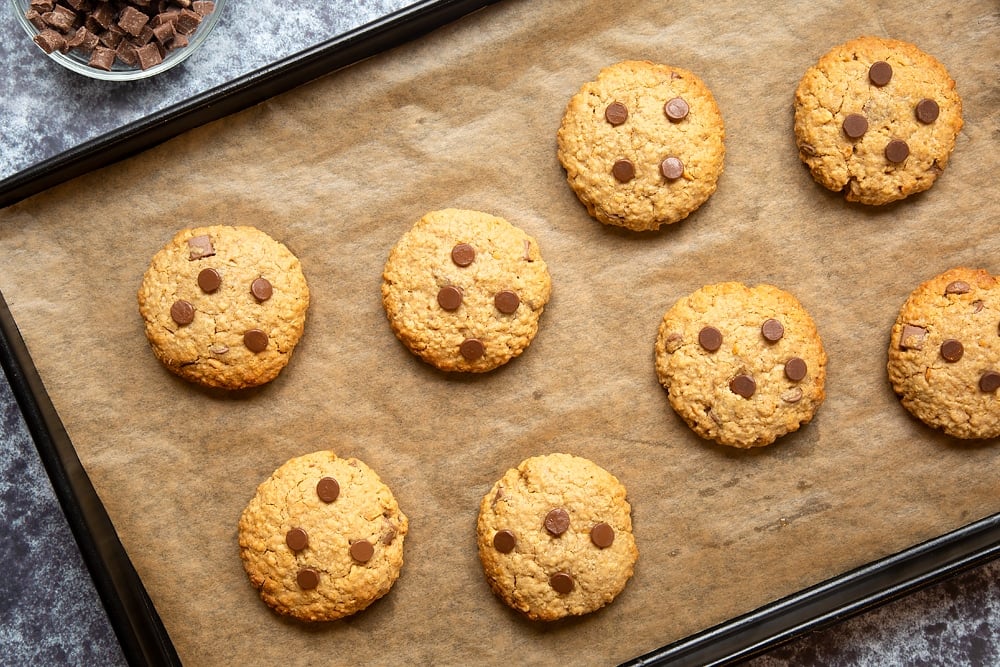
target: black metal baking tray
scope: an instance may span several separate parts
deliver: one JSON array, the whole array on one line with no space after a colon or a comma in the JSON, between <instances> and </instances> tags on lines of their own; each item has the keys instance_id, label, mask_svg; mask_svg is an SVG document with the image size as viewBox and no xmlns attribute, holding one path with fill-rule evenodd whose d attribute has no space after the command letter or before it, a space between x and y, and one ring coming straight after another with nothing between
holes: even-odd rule
<instances>
[{"instance_id":1,"label":"black metal baking tray","mask_svg":"<svg viewBox=\"0 0 1000 667\"><path fill-rule=\"evenodd\" d=\"M941 536L843 574L627 662L634 667L671 664L712 665L731 664L757 655L789 640L900 597L1000 556L1000 516L1000 512ZM0 207L6 206L62 182L144 150L192 128L249 107L327 73L399 45L498 0L427 0L213 89L35 165L0 182ZM176 652L83 467L35 368L11 314L0 293L0 360L20 407L125 654L131 664L180 664Z\"/></svg>"}]
</instances>

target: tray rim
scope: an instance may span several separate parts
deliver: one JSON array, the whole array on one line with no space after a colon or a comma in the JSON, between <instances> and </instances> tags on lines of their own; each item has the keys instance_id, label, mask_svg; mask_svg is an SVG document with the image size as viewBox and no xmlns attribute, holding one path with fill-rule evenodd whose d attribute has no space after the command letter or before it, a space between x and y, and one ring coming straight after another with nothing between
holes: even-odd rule
<instances>
[{"instance_id":1,"label":"tray rim","mask_svg":"<svg viewBox=\"0 0 1000 667\"><path fill-rule=\"evenodd\" d=\"M403 44L499 0L423 0L90 140L0 180L0 209L54 186L139 153L193 128L243 110L321 76ZM660 665L723 665L743 661L799 637L887 603L1000 557L1000 516L999 512L833 577L623 663L629 667ZM181 664L172 643L101 502L48 395L5 300L0 291L0 363L129 664Z\"/></svg>"}]
</instances>

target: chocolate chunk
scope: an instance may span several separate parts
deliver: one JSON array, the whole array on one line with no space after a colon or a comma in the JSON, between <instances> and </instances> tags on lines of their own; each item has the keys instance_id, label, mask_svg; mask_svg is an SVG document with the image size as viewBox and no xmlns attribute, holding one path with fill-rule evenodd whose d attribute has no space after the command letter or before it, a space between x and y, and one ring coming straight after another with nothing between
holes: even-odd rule
<instances>
[{"instance_id":1,"label":"chocolate chunk","mask_svg":"<svg viewBox=\"0 0 1000 667\"><path fill-rule=\"evenodd\" d=\"M136 66L138 63L138 59L137 50L134 45L123 39L118 44L116 51L116 55L119 60L126 65L132 67Z\"/></svg>"},{"instance_id":2,"label":"chocolate chunk","mask_svg":"<svg viewBox=\"0 0 1000 667\"><path fill-rule=\"evenodd\" d=\"M628 110L626 106L619 102L613 102L605 109L605 118L611 125L616 126L623 124L628 119Z\"/></svg>"},{"instance_id":3,"label":"chocolate chunk","mask_svg":"<svg viewBox=\"0 0 1000 667\"><path fill-rule=\"evenodd\" d=\"M515 548L517 540L515 534L509 530L500 530L494 535L493 542L494 548L499 552L504 554L509 553Z\"/></svg>"},{"instance_id":4,"label":"chocolate chunk","mask_svg":"<svg viewBox=\"0 0 1000 667\"><path fill-rule=\"evenodd\" d=\"M616 180L622 183L628 182L634 178L635 172L633 164L628 159L618 159L614 164L612 168L612 174Z\"/></svg>"},{"instance_id":5,"label":"chocolate chunk","mask_svg":"<svg viewBox=\"0 0 1000 667\"><path fill-rule=\"evenodd\" d=\"M99 34L99 43L112 50L119 48L118 47L123 41L124 35L125 33L115 26L113 30L109 29Z\"/></svg>"},{"instance_id":6,"label":"chocolate chunk","mask_svg":"<svg viewBox=\"0 0 1000 667\"><path fill-rule=\"evenodd\" d=\"M319 499L325 503L332 503L338 498L340 490L339 484L336 479L329 477L323 477L317 484L316 491Z\"/></svg>"},{"instance_id":7,"label":"chocolate chunk","mask_svg":"<svg viewBox=\"0 0 1000 667\"><path fill-rule=\"evenodd\" d=\"M871 65L868 75L871 83L878 87L882 87L889 83L892 77L892 68L886 61L878 61Z\"/></svg>"},{"instance_id":8,"label":"chocolate chunk","mask_svg":"<svg viewBox=\"0 0 1000 667\"><path fill-rule=\"evenodd\" d=\"M207 16L215 11L215 2L208 0L195 0L191 5L191 9L203 17Z\"/></svg>"},{"instance_id":9,"label":"chocolate chunk","mask_svg":"<svg viewBox=\"0 0 1000 667\"><path fill-rule=\"evenodd\" d=\"M941 356L947 361L953 363L959 361L962 357L964 353L964 347L961 342L955 339L947 339L941 343L940 350Z\"/></svg>"},{"instance_id":10,"label":"chocolate chunk","mask_svg":"<svg viewBox=\"0 0 1000 667\"><path fill-rule=\"evenodd\" d=\"M162 62L163 58L158 45L155 43L149 43L136 49L138 63L141 69L146 70Z\"/></svg>"},{"instance_id":11,"label":"chocolate chunk","mask_svg":"<svg viewBox=\"0 0 1000 667\"><path fill-rule=\"evenodd\" d=\"M550 585L557 593L566 594L570 593L575 587L575 582L573 578L570 574L563 572L557 572L550 577L549 581Z\"/></svg>"},{"instance_id":12,"label":"chocolate chunk","mask_svg":"<svg viewBox=\"0 0 1000 667\"><path fill-rule=\"evenodd\" d=\"M698 338L699 343L706 351L713 352L720 348L723 340L721 332L717 329L710 326L706 326L699 331Z\"/></svg>"},{"instance_id":13,"label":"chocolate chunk","mask_svg":"<svg viewBox=\"0 0 1000 667\"><path fill-rule=\"evenodd\" d=\"M223 344L213 344L208 350L214 354L224 354L229 351L229 347Z\"/></svg>"},{"instance_id":14,"label":"chocolate chunk","mask_svg":"<svg viewBox=\"0 0 1000 667\"><path fill-rule=\"evenodd\" d=\"M115 59L118 55L115 50L102 46L94 47L94 52L90 54L90 60L87 61L87 64L94 68L103 70L106 72L110 72L115 63Z\"/></svg>"},{"instance_id":15,"label":"chocolate chunk","mask_svg":"<svg viewBox=\"0 0 1000 667\"><path fill-rule=\"evenodd\" d=\"M215 251L209 235L202 235L190 238L187 242L189 250L189 260L195 260L215 255Z\"/></svg>"},{"instance_id":16,"label":"chocolate chunk","mask_svg":"<svg viewBox=\"0 0 1000 667\"><path fill-rule=\"evenodd\" d=\"M924 98L919 101L915 108L915 114L918 120L926 125L934 122L938 118L940 109L938 103L932 99Z\"/></svg>"},{"instance_id":17,"label":"chocolate chunk","mask_svg":"<svg viewBox=\"0 0 1000 667\"><path fill-rule=\"evenodd\" d=\"M252 329L244 332L244 344L249 350L255 353L263 352L268 347L268 337L266 333L259 329Z\"/></svg>"},{"instance_id":18,"label":"chocolate chunk","mask_svg":"<svg viewBox=\"0 0 1000 667\"><path fill-rule=\"evenodd\" d=\"M666 158L661 162L660 167L661 174L668 180L675 180L681 178L684 172L684 164L679 158L672 156Z\"/></svg>"},{"instance_id":19,"label":"chocolate chunk","mask_svg":"<svg viewBox=\"0 0 1000 667\"><path fill-rule=\"evenodd\" d=\"M114 11L110 4L105 2L101 2L96 5L93 11L89 14L88 18L105 30L109 29L112 25L114 21Z\"/></svg>"},{"instance_id":20,"label":"chocolate chunk","mask_svg":"<svg viewBox=\"0 0 1000 667\"><path fill-rule=\"evenodd\" d=\"M666 102L664 106L664 111L669 120L673 122L677 122L685 118L689 112L689 105L682 97L676 97Z\"/></svg>"},{"instance_id":21,"label":"chocolate chunk","mask_svg":"<svg viewBox=\"0 0 1000 667\"><path fill-rule=\"evenodd\" d=\"M44 31L47 27L39 12L33 9L30 9L25 12L25 18L39 31Z\"/></svg>"},{"instance_id":22,"label":"chocolate chunk","mask_svg":"<svg viewBox=\"0 0 1000 667\"><path fill-rule=\"evenodd\" d=\"M864 115L857 113L850 113L844 120L842 126L844 133L850 138L855 139L859 138L865 134L868 128L868 123L867 119Z\"/></svg>"},{"instance_id":23,"label":"chocolate chunk","mask_svg":"<svg viewBox=\"0 0 1000 667\"><path fill-rule=\"evenodd\" d=\"M615 537L615 530L608 524L602 521L591 528L590 537L593 544L599 548L603 549L609 547L613 544Z\"/></svg>"},{"instance_id":24,"label":"chocolate chunk","mask_svg":"<svg viewBox=\"0 0 1000 667\"><path fill-rule=\"evenodd\" d=\"M212 293L218 290L221 285L221 276L218 271L213 268L205 268L198 275L197 280L199 287L206 293Z\"/></svg>"},{"instance_id":25,"label":"chocolate chunk","mask_svg":"<svg viewBox=\"0 0 1000 667\"><path fill-rule=\"evenodd\" d=\"M468 361L475 361L482 357L485 353L485 347L481 340L474 338L468 338L463 341L459 347L460 354Z\"/></svg>"},{"instance_id":26,"label":"chocolate chunk","mask_svg":"<svg viewBox=\"0 0 1000 667\"><path fill-rule=\"evenodd\" d=\"M544 520L544 526L547 531L554 536L560 536L568 530L570 523L570 517L568 511L562 508L555 508L548 512Z\"/></svg>"},{"instance_id":27,"label":"chocolate chunk","mask_svg":"<svg viewBox=\"0 0 1000 667\"><path fill-rule=\"evenodd\" d=\"M43 13L41 17L44 23L63 34L67 33L72 30L76 22L77 14L70 9L61 5L56 5L51 12Z\"/></svg>"},{"instance_id":28,"label":"chocolate chunk","mask_svg":"<svg viewBox=\"0 0 1000 667\"><path fill-rule=\"evenodd\" d=\"M808 369L806 363L802 358L794 357L786 361L784 368L785 375L791 382L798 382L805 378Z\"/></svg>"},{"instance_id":29,"label":"chocolate chunk","mask_svg":"<svg viewBox=\"0 0 1000 667\"><path fill-rule=\"evenodd\" d=\"M294 551L301 551L307 547L309 541L307 532L301 528L293 528L287 532L285 540L288 547Z\"/></svg>"},{"instance_id":30,"label":"chocolate chunk","mask_svg":"<svg viewBox=\"0 0 1000 667\"><path fill-rule=\"evenodd\" d=\"M176 31L185 35L190 35L196 30L202 19L201 15L189 9L182 9L178 14L175 24Z\"/></svg>"},{"instance_id":31,"label":"chocolate chunk","mask_svg":"<svg viewBox=\"0 0 1000 667\"><path fill-rule=\"evenodd\" d=\"M52 53L65 47L66 41L62 34L50 28L43 30L33 38L33 41L47 53Z\"/></svg>"},{"instance_id":32,"label":"chocolate chunk","mask_svg":"<svg viewBox=\"0 0 1000 667\"><path fill-rule=\"evenodd\" d=\"M733 378L729 383L729 387L732 392L748 399L753 396L757 388L755 380L751 376L744 374L740 374Z\"/></svg>"},{"instance_id":33,"label":"chocolate chunk","mask_svg":"<svg viewBox=\"0 0 1000 667\"><path fill-rule=\"evenodd\" d=\"M960 281L954 281L948 284L945 289L945 294L964 294L971 291L971 287L967 282L958 280Z\"/></svg>"},{"instance_id":34,"label":"chocolate chunk","mask_svg":"<svg viewBox=\"0 0 1000 667\"><path fill-rule=\"evenodd\" d=\"M899 350L921 350L925 339L928 333L926 329L915 325L905 324L902 329L899 344Z\"/></svg>"},{"instance_id":35,"label":"chocolate chunk","mask_svg":"<svg viewBox=\"0 0 1000 667\"><path fill-rule=\"evenodd\" d=\"M783 325L776 319L770 318L763 323L761 327L761 333L766 340L773 343L779 340L783 337L784 331Z\"/></svg>"},{"instance_id":36,"label":"chocolate chunk","mask_svg":"<svg viewBox=\"0 0 1000 667\"><path fill-rule=\"evenodd\" d=\"M464 267L471 265L475 258L476 253L474 248L470 245L466 243L459 243L452 249L451 256L452 260L457 266Z\"/></svg>"},{"instance_id":37,"label":"chocolate chunk","mask_svg":"<svg viewBox=\"0 0 1000 667\"><path fill-rule=\"evenodd\" d=\"M117 24L128 33L134 36L139 35L142 29L149 20L149 16L130 5L125 5L119 14Z\"/></svg>"},{"instance_id":38,"label":"chocolate chunk","mask_svg":"<svg viewBox=\"0 0 1000 667\"><path fill-rule=\"evenodd\" d=\"M266 279L262 277L259 277L251 283L250 290L252 294L259 303L270 299L273 293L273 289L271 283Z\"/></svg>"},{"instance_id":39,"label":"chocolate chunk","mask_svg":"<svg viewBox=\"0 0 1000 667\"><path fill-rule=\"evenodd\" d=\"M195 313L195 308L191 303L182 299L174 302L170 310L171 318L179 325L185 325L189 324L193 321Z\"/></svg>"},{"instance_id":40,"label":"chocolate chunk","mask_svg":"<svg viewBox=\"0 0 1000 667\"><path fill-rule=\"evenodd\" d=\"M319 572L312 568L303 568L297 573L296 580L299 587L304 590L310 590L318 587L320 579Z\"/></svg>"},{"instance_id":41,"label":"chocolate chunk","mask_svg":"<svg viewBox=\"0 0 1000 667\"><path fill-rule=\"evenodd\" d=\"M29 7L37 12L42 13L52 11L55 6L55 0L30 0Z\"/></svg>"},{"instance_id":42,"label":"chocolate chunk","mask_svg":"<svg viewBox=\"0 0 1000 667\"><path fill-rule=\"evenodd\" d=\"M463 299L463 294L460 289L452 285L446 285L440 289L437 295L437 300L441 308L447 311L453 311L459 308Z\"/></svg>"},{"instance_id":43,"label":"chocolate chunk","mask_svg":"<svg viewBox=\"0 0 1000 667\"><path fill-rule=\"evenodd\" d=\"M351 556L359 562L364 563L371 559L374 554L374 546L366 540L360 540L351 544L349 550Z\"/></svg>"},{"instance_id":44,"label":"chocolate chunk","mask_svg":"<svg viewBox=\"0 0 1000 667\"><path fill-rule=\"evenodd\" d=\"M982 374L979 383L980 390L986 393L991 393L996 391L1000 386L1000 372L989 370Z\"/></svg>"},{"instance_id":45,"label":"chocolate chunk","mask_svg":"<svg viewBox=\"0 0 1000 667\"><path fill-rule=\"evenodd\" d=\"M502 290L495 295L494 300L495 307L502 313L509 314L516 312L520 304L520 298L516 293L510 290Z\"/></svg>"},{"instance_id":46,"label":"chocolate chunk","mask_svg":"<svg viewBox=\"0 0 1000 667\"><path fill-rule=\"evenodd\" d=\"M910 153L909 148L906 142L898 139L894 139L887 144L884 152L886 159L891 162L896 164L904 162Z\"/></svg>"},{"instance_id":47,"label":"chocolate chunk","mask_svg":"<svg viewBox=\"0 0 1000 667\"><path fill-rule=\"evenodd\" d=\"M168 21L159 24L152 28L153 34L156 40L161 44L165 46L171 43L176 34L173 23Z\"/></svg>"}]
</instances>

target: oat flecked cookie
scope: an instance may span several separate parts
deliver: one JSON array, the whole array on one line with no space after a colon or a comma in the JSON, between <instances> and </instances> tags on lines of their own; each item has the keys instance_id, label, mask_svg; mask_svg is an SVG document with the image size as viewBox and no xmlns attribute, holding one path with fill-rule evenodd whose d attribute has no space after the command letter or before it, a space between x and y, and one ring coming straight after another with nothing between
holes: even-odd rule
<instances>
[{"instance_id":1,"label":"oat flecked cookie","mask_svg":"<svg viewBox=\"0 0 1000 667\"><path fill-rule=\"evenodd\" d=\"M535 239L502 218L471 210L447 209L425 214L392 248L383 271L382 300L388 319L395 334L413 353L441 370L479 372L490 371L523 353L537 333L539 319L550 296L551 280Z\"/></svg>"},{"instance_id":2,"label":"oat flecked cookie","mask_svg":"<svg viewBox=\"0 0 1000 667\"><path fill-rule=\"evenodd\" d=\"M613 475L587 459L566 454L557 453L525 459L516 469L509 470L492 487L481 502L477 528L479 555L489 585L504 602L534 620L554 620L568 616L588 614L611 602L623 589L632 575L638 552L632 532L631 508L626 499L626 489Z\"/></svg>"},{"instance_id":3,"label":"oat flecked cookie","mask_svg":"<svg viewBox=\"0 0 1000 667\"><path fill-rule=\"evenodd\" d=\"M892 329L887 364L889 378L904 407L921 421L954 437L966 439L992 438L1000 436L1000 330L1000 282L984 269L959 268L951 269L923 283L914 290L904 304Z\"/></svg>"},{"instance_id":4,"label":"oat flecked cookie","mask_svg":"<svg viewBox=\"0 0 1000 667\"><path fill-rule=\"evenodd\" d=\"M371 468L355 458L340 458L330 451L320 451L288 460L260 485L239 520L239 547L244 569L265 603L279 613L306 621L330 621L362 611L389 591L400 573L403 562L403 543L409 524L392 493Z\"/></svg>"},{"instance_id":5,"label":"oat flecked cookie","mask_svg":"<svg viewBox=\"0 0 1000 667\"><path fill-rule=\"evenodd\" d=\"M559 158L571 187L592 216L604 223L638 231L651 230L680 221L702 205L714 192L723 169L725 131L722 117L712 93L698 76L681 68L644 61L623 61L600 70L596 80L585 84L568 103L557 137Z\"/></svg>"},{"instance_id":6,"label":"oat flecked cookie","mask_svg":"<svg viewBox=\"0 0 1000 667\"><path fill-rule=\"evenodd\" d=\"M298 259L286 247L258 229L247 226L212 226L182 230L154 256L138 291L139 308L153 353L170 371L186 379L208 387L239 389L260 385L273 380L286 365L303 332L310 297L308 287Z\"/></svg>"},{"instance_id":7,"label":"oat flecked cookie","mask_svg":"<svg viewBox=\"0 0 1000 667\"><path fill-rule=\"evenodd\" d=\"M810 421L823 400L827 357L813 320L793 295L766 283L751 287L736 282L726 282L703 287L674 304L663 317L655 345L655 366L661 384L666 388L671 406L699 436L725 445L741 448L765 446Z\"/></svg>"},{"instance_id":8,"label":"oat flecked cookie","mask_svg":"<svg viewBox=\"0 0 1000 667\"><path fill-rule=\"evenodd\" d=\"M953 80L940 62L911 43L865 35L834 48L804 73L794 97L794 130L800 158L808 166L815 180L830 190L843 191L847 200L873 205L885 204L928 189L946 167L962 124L962 104Z\"/></svg>"}]
</instances>

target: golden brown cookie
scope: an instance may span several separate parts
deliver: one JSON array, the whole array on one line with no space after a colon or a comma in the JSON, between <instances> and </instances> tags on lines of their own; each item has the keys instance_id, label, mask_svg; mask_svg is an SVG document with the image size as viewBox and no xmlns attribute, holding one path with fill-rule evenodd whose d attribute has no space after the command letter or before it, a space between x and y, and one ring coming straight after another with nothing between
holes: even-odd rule
<instances>
[{"instance_id":1,"label":"golden brown cookie","mask_svg":"<svg viewBox=\"0 0 1000 667\"><path fill-rule=\"evenodd\" d=\"M814 322L794 296L767 283L749 287L735 281L705 286L674 304L663 317L655 345L655 363L659 381L667 390L671 406L699 436L726 445L741 448L765 446L810 421L823 399L827 358Z\"/></svg>"},{"instance_id":2,"label":"golden brown cookie","mask_svg":"<svg viewBox=\"0 0 1000 667\"><path fill-rule=\"evenodd\" d=\"M954 437L968 439L1000 437L1000 401L997 391L1000 386L1000 282L986 270L960 267L951 269L923 283L914 290L902 307L891 333L887 367L890 381L905 408L921 421Z\"/></svg>"},{"instance_id":3,"label":"golden brown cookie","mask_svg":"<svg viewBox=\"0 0 1000 667\"><path fill-rule=\"evenodd\" d=\"M592 612L611 602L623 589L632 575L638 552L632 532L631 511L624 486L611 474L587 459L566 454L556 453L527 459L496 482L481 502L477 528L479 555L489 585L504 602L534 620L551 620Z\"/></svg>"},{"instance_id":4,"label":"golden brown cookie","mask_svg":"<svg viewBox=\"0 0 1000 667\"><path fill-rule=\"evenodd\" d=\"M962 104L953 81L942 64L911 43L866 35L833 48L803 75L795 95L794 130L801 160L809 167L815 180L830 190L843 191L848 200L879 206L928 189L946 167L962 124Z\"/></svg>"},{"instance_id":5,"label":"golden brown cookie","mask_svg":"<svg viewBox=\"0 0 1000 667\"><path fill-rule=\"evenodd\" d=\"M330 451L320 451L288 460L260 485L239 520L239 546L244 569L265 603L281 614L307 621L329 621L356 613L387 593L398 577L403 563L403 544L409 523L391 492L374 471L356 458L341 459Z\"/></svg>"},{"instance_id":6,"label":"golden brown cookie","mask_svg":"<svg viewBox=\"0 0 1000 667\"><path fill-rule=\"evenodd\" d=\"M384 268L382 290L383 304L393 331L408 348L426 362L446 371L486 372L504 364L524 351L537 333L539 319L550 296L551 280L536 240L502 218L476 211L448 209L427 213L398 241L391 251Z\"/></svg>"},{"instance_id":7,"label":"golden brown cookie","mask_svg":"<svg viewBox=\"0 0 1000 667\"><path fill-rule=\"evenodd\" d=\"M587 83L569 101L558 134L558 155L570 185L590 214L601 222L638 231L650 230L685 219L714 193L723 168L725 131L722 117L712 93L700 78L685 69L644 61L623 61L600 70L597 80Z\"/></svg>"},{"instance_id":8,"label":"golden brown cookie","mask_svg":"<svg viewBox=\"0 0 1000 667\"><path fill-rule=\"evenodd\" d=\"M263 384L275 378L286 365L303 332L310 294L299 261L286 247L258 229L247 226L212 226L182 230L154 256L138 292L139 309L145 323L145 332L156 357L172 372L183 378L212 388L239 389Z\"/></svg>"}]
</instances>

